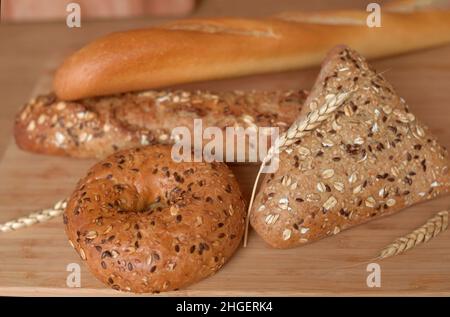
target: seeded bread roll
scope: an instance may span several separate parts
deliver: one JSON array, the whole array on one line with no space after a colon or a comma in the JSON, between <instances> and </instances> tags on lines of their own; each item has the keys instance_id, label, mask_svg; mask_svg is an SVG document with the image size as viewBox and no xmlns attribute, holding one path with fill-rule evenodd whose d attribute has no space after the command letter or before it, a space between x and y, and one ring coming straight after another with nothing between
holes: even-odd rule
<instances>
[{"instance_id":1,"label":"seeded bread roll","mask_svg":"<svg viewBox=\"0 0 450 317\"><path fill-rule=\"evenodd\" d=\"M366 56L371 58L397 54L450 42L450 10L397 13L382 11L382 27L368 27L366 21L369 13L364 10L342 10L338 11L298 12L283 13L273 17L252 19L232 18L193 19L177 21L151 28L115 33L103 37L84 47L66 59L57 72L54 79L54 90L61 99L67 100L141 90L189 82L295 69L319 64L326 52L335 45L345 43L357 49Z\"/></svg>"},{"instance_id":2,"label":"seeded bread roll","mask_svg":"<svg viewBox=\"0 0 450 317\"><path fill-rule=\"evenodd\" d=\"M245 206L235 177L224 163L174 163L171 158L171 147L159 145L120 151L93 166L84 178L80 180L68 203L63 217L69 241L97 278L113 289L141 293L167 291L182 288L213 274L222 267L239 246L244 230Z\"/></svg>"},{"instance_id":3,"label":"seeded bread roll","mask_svg":"<svg viewBox=\"0 0 450 317\"><path fill-rule=\"evenodd\" d=\"M347 47L338 47L330 53L310 94L300 117L276 143L280 151L279 168L275 173L266 176L251 210L251 224L262 238L273 247L286 248L298 246L338 233L343 230L382 216L389 215L411 205L448 193L450 186L449 160L447 152L409 110L404 100L397 96L392 87L381 75L372 70L359 54Z\"/></svg>"},{"instance_id":4,"label":"seeded bread roll","mask_svg":"<svg viewBox=\"0 0 450 317\"><path fill-rule=\"evenodd\" d=\"M216 127L223 129L227 127L279 127L281 133L287 129L298 115L306 96L305 92L301 91L244 92L240 91L213 93L205 91L188 92L184 91L148 91L141 93L130 93L107 97L86 99L75 101L61 101L52 94L38 97L30 101L17 115L14 128L16 143L22 149L42 154L63 155L82 158L101 158L112 153L116 150L141 145L174 143L170 137L173 128L181 126L188 127L193 136L194 119L202 119L203 128Z\"/></svg>"}]
</instances>

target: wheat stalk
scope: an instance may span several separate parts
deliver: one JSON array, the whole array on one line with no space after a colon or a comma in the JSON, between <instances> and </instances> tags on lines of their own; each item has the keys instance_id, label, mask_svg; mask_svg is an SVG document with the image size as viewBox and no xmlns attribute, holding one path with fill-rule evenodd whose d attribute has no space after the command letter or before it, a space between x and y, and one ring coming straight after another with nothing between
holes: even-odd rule
<instances>
[{"instance_id":1,"label":"wheat stalk","mask_svg":"<svg viewBox=\"0 0 450 317\"><path fill-rule=\"evenodd\" d=\"M66 200L61 200L56 203L52 208L39 210L41 211L34 212L25 217L18 218L0 225L0 232L7 232L30 226L34 224L39 223L45 222L58 216L62 214L67 204Z\"/></svg>"},{"instance_id":2,"label":"wheat stalk","mask_svg":"<svg viewBox=\"0 0 450 317\"><path fill-rule=\"evenodd\" d=\"M286 132L276 139L273 146L269 149L268 153L262 162L254 183L247 213L244 240L244 247L247 247L248 232L250 215L256 193L256 191L263 168L274 156L298 141L306 134L316 128L320 123L329 118L331 114L343 104L351 95L352 91L336 95L334 94L329 94L325 96L323 105L316 109L309 112L304 118L303 116L297 119Z\"/></svg>"},{"instance_id":3,"label":"wheat stalk","mask_svg":"<svg viewBox=\"0 0 450 317\"><path fill-rule=\"evenodd\" d=\"M429 219L426 223L412 232L404 236L397 239L382 250L377 258L378 259L383 259L400 254L420 244L427 242L432 238L436 236L447 229L448 225L448 221L449 211L445 210L438 213L433 217Z\"/></svg>"}]
</instances>

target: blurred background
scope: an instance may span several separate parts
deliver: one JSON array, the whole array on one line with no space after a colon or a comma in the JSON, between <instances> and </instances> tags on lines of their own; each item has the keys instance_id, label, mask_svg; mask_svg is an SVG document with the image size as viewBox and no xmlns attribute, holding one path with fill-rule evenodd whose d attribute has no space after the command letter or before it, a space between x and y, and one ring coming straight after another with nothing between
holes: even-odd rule
<instances>
[{"instance_id":1,"label":"blurred background","mask_svg":"<svg viewBox=\"0 0 450 317\"><path fill-rule=\"evenodd\" d=\"M66 14L66 5L72 2L78 3L82 9L82 15L86 18L112 18L133 17L141 15L168 16L180 16L188 14L194 9L195 4L195 0L92 0L79 0L75 1L67 0L2 0L2 21L21 21L54 19L64 18Z\"/></svg>"},{"instance_id":2,"label":"blurred background","mask_svg":"<svg viewBox=\"0 0 450 317\"><path fill-rule=\"evenodd\" d=\"M164 17L180 17L188 15L228 15L257 16L266 15L285 10L310 10L323 9L326 2L326 9L347 8L355 8L364 9L368 3L374 1L354 0L338 0L318 1L296 0L179 0L81 0L74 1L67 0L1 0L1 14L2 22L47 21L51 21L65 19L67 14L66 7L68 3L74 2L80 4L82 20L128 18L143 16ZM382 4L389 1L376 0L377 3Z\"/></svg>"}]
</instances>

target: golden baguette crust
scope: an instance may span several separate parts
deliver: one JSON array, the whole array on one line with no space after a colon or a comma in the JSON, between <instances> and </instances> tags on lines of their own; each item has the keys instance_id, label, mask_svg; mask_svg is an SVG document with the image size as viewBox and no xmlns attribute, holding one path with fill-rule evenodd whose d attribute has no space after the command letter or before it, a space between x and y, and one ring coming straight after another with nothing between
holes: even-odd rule
<instances>
[{"instance_id":1,"label":"golden baguette crust","mask_svg":"<svg viewBox=\"0 0 450 317\"><path fill-rule=\"evenodd\" d=\"M429 11L413 12L409 14L382 12L382 28L370 28L366 25L367 11L329 11L313 13L292 12L260 19L218 18L182 20L151 28L114 33L98 39L84 47L65 60L57 71L54 80L54 89L59 98L67 100L141 90L189 82L268 72L288 70L319 64L326 52L333 46L344 43L356 49L369 58L379 57L442 44L450 42L450 11Z\"/></svg>"},{"instance_id":2,"label":"golden baguette crust","mask_svg":"<svg viewBox=\"0 0 450 317\"><path fill-rule=\"evenodd\" d=\"M79 183L69 200L63 216L66 232L70 242L95 276L112 289L141 293L167 291L185 287L215 273L232 255L239 246L244 230L245 204L235 177L224 163L177 163L171 160L171 146L156 145L119 151L93 166Z\"/></svg>"},{"instance_id":3,"label":"golden baguette crust","mask_svg":"<svg viewBox=\"0 0 450 317\"><path fill-rule=\"evenodd\" d=\"M274 173L266 176L251 210L251 224L262 238L273 247L284 248L299 246L329 236L337 234L343 230L385 215L389 215L411 205L448 193L450 186L450 163L447 152L409 110L404 100L396 95L391 85L379 74L372 70L358 53L345 47L338 47L330 53L310 94L300 117L281 139L292 139L297 130L306 131L295 143L281 149L279 169ZM303 130L304 122L315 123L320 115L325 119L307 131ZM347 95L346 99L330 112L342 95Z\"/></svg>"},{"instance_id":4,"label":"golden baguette crust","mask_svg":"<svg viewBox=\"0 0 450 317\"><path fill-rule=\"evenodd\" d=\"M148 91L141 93L132 93L72 101L61 101L52 94L37 97L33 99L17 114L14 130L17 145L24 150L51 155L64 155L82 158L102 158L117 150L140 145L174 143L170 137L173 128L181 126L187 127L193 136L194 119L202 119L203 129L210 127L217 127L223 130L227 127L278 127L282 133L290 126L299 113L307 94L302 91L253 91L249 92L237 91L213 93L206 91L189 92L185 91Z\"/></svg>"}]
</instances>

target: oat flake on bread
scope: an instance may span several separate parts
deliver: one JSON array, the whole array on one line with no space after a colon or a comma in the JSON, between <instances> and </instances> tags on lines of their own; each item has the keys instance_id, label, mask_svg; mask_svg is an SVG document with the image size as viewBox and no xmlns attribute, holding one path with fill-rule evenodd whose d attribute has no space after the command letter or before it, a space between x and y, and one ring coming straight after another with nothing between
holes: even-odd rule
<instances>
[{"instance_id":1,"label":"oat flake on bread","mask_svg":"<svg viewBox=\"0 0 450 317\"><path fill-rule=\"evenodd\" d=\"M449 160L447 152L409 110L405 101L396 94L393 88L382 76L371 69L363 57L349 47L339 46L332 50L324 62L318 78L300 116L287 132L279 137L278 143L280 166L275 173L266 175L250 211L250 222L259 235L270 245L277 248L286 248L298 246L338 233L346 229L382 216L389 215L411 205L448 193L450 186Z\"/></svg>"}]
</instances>

